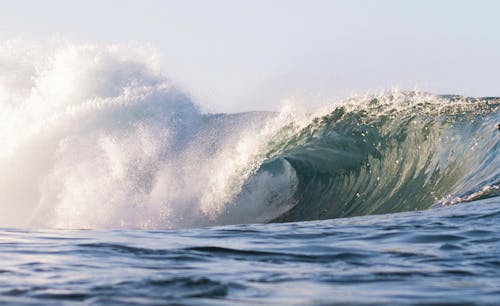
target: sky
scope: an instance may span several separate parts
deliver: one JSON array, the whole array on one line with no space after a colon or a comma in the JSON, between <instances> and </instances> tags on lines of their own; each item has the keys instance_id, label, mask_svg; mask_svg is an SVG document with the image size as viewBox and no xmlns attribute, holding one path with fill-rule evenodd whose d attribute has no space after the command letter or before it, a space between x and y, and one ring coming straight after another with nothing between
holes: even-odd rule
<instances>
[{"instance_id":1,"label":"sky","mask_svg":"<svg viewBox=\"0 0 500 306\"><path fill-rule=\"evenodd\" d=\"M210 111L231 112L262 109L275 110L286 98L307 101L327 101L351 95L396 88L408 90L416 89L435 93L477 96L500 96L500 1L421 0L415 1L366 0L326 1L261 0L243 1L237 0L183 1L125 0L50 0L38 1L17 0L0 2L0 39L45 39L60 37L86 43L108 44L117 43L138 43L154 47L161 57L164 74L186 91L200 104Z\"/></svg>"}]
</instances>

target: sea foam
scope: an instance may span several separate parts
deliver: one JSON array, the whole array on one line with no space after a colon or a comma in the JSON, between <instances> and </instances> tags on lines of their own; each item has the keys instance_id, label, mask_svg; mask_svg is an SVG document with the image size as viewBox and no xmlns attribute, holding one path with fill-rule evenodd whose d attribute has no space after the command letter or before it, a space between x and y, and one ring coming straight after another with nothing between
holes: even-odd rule
<instances>
[{"instance_id":1,"label":"sea foam","mask_svg":"<svg viewBox=\"0 0 500 306\"><path fill-rule=\"evenodd\" d=\"M197 226L213 224L229 202L239 193L245 180L261 161L266 139L276 131L284 120L267 113L220 118L203 114L187 94L180 90L160 72L160 65L153 51L136 47L117 45L106 46L80 45L35 46L18 42L4 42L0 47L0 64L3 68L0 77L0 175L0 226L24 226L78 228L112 228L117 227L164 228ZM258 220L265 221L270 218L256 216Z\"/></svg>"}]
</instances>

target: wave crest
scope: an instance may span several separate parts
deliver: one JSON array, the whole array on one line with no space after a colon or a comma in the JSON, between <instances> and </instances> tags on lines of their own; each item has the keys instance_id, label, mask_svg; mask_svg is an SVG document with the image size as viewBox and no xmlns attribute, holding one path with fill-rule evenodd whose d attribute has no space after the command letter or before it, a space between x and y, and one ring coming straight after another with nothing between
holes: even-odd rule
<instances>
[{"instance_id":1,"label":"wave crest","mask_svg":"<svg viewBox=\"0 0 500 306\"><path fill-rule=\"evenodd\" d=\"M389 93L370 98L354 98L332 107L329 112L319 111L310 114L287 112L255 112L236 114L203 114L187 95L161 74L156 57L144 49L119 46L68 45L45 49L8 42L0 46L0 101L0 226L25 226L71 228L175 228L237 223L308 220L428 208L433 204L470 200L483 190L480 196L494 196L500 179L498 132L493 129L499 121L499 99L470 99L413 93Z\"/></svg>"}]
</instances>

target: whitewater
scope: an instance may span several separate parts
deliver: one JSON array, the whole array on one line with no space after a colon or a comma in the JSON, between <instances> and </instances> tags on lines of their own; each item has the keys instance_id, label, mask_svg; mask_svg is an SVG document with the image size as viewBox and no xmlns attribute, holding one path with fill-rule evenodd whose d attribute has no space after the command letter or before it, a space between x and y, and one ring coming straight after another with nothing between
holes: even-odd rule
<instances>
[{"instance_id":1,"label":"whitewater","mask_svg":"<svg viewBox=\"0 0 500 306\"><path fill-rule=\"evenodd\" d=\"M396 90L350 97L311 110L292 103L274 111L259 111L229 114L204 112L189 95L164 75L157 55L148 48L124 45L40 45L8 40L0 44L0 259L0 301L13 303L168 304L220 304L236 302L247 304L407 303L443 303L449 295L431 293L439 288L448 293L454 287L464 289L454 302L493 304L500 296L500 289L493 280L498 277L498 228L500 213L500 97L478 98ZM290 292L289 286L300 286L303 291ZM111 274L100 273L104 264ZM347 295L362 289L364 294ZM384 287L388 281L394 292Z\"/></svg>"}]
</instances>

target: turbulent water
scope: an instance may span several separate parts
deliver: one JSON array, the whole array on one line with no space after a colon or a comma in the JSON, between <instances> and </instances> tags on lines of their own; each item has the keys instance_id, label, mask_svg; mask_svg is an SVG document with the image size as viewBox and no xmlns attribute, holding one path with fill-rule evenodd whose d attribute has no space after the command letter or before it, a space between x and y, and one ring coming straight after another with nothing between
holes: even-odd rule
<instances>
[{"instance_id":1,"label":"turbulent water","mask_svg":"<svg viewBox=\"0 0 500 306\"><path fill-rule=\"evenodd\" d=\"M35 46L11 41L0 45L0 222L1 229L0 301L27 303L83 302L88 303L210 303L319 304L334 302L375 303L402 303L413 297L423 297L416 302L465 302L492 303L499 298L500 288L493 282L498 276L498 219L500 187L500 99L434 95L426 93L394 91L328 103L319 109L303 109L295 105L273 112L253 112L234 114L211 114L202 112L190 98L160 73L158 61L151 51L137 47L76 45ZM452 300L448 297L453 288L460 290ZM204 229L178 230L210 226L224 226Z\"/></svg>"}]
</instances>

